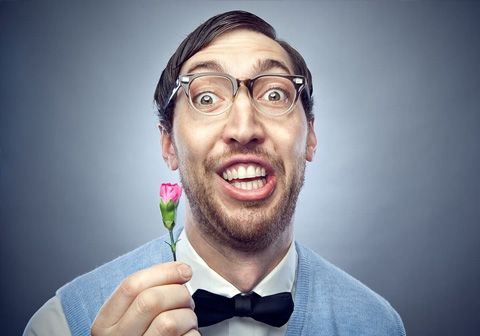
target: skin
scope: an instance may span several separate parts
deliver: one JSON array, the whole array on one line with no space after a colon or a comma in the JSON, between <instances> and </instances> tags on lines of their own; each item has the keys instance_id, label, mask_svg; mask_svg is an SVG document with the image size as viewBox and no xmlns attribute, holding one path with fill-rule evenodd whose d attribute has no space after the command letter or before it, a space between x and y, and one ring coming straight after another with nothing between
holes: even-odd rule
<instances>
[{"instance_id":1,"label":"skin","mask_svg":"<svg viewBox=\"0 0 480 336\"><path fill-rule=\"evenodd\" d=\"M163 158L171 170L180 170L183 183L197 183L207 186L210 191L209 200L232 223L240 236L254 235L260 230L268 230L269 218L278 213L278 207L294 183L301 185L305 161L313 160L317 142L312 122L308 123L301 103L297 102L293 111L283 116L272 118L259 113L252 104L245 87L241 87L229 112L215 117L201 115L191 109L185 94L181 90L177 97L172 134L161 132ZM122 282L99 312L92 328L92 335L198 335L196 317L193 311L193 301L184 285L192 276L190 267L180 262L156 265L132 275ZM205 228L192 205L187 203L184 227L190 242L194 248L210 267L243 292L249 292L277 265L287 252L293 237L293 224L290 217L285 224L266 246L257 245L253 251L241 246L238 240L226 236L206 234ZM213 43L190 58L183 66L180 73L214 71L220 70L240 79L252 78L260 71L273 73L293 73L293 68L287 53L276 42L261 34L245 30L237 30L220 35ZM246 206L253 193L240 192L238 196L227 191L216 170L234 157L244 160L271 160L272 173L277 181L267 194L255 199ZM264 60L273 60L285 66L258 70L258 65ZM216 64L217 69L211 69L212 62Z\"/></svg>"}]
</instances>

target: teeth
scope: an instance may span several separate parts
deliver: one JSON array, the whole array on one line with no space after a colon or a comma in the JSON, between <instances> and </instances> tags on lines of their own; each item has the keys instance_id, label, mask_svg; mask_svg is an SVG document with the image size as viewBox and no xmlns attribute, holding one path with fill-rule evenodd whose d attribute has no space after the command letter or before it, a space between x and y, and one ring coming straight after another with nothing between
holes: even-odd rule
<instances>
[{"instance_id":1,"label":"teeth","mask_svg":"<svg viewBox=\"0 0 480 336\"><path fill-rule=\"evenodd\" d=\"M256 170L254 166L250 165L249 165L246 170L247 177L254 177L256 176L255 172Z\"/></svg>"},{"instance_id":2,"label":"teeth","mask_svg":"<svg viewBox=\"0 0 480 336\"><path fill-rule=\"evenodd\" d=\"M266 168L256 165L250 165L246 166L244 165L240 165L235 168L230 168L224 171L222 175L224 179L230 181L234 179L241 179L259 177L266 177Z\"/></svg>"},{"instance_id":3,"label":"teeth","mask_svg":"<svg viewBox=\"0 0 480 336\"><path fill-rule=\"evenodd\" d=\"M255 190L261 188L266 184L265 179L259 179L257 180L250 181L248 182L234 182L232 185L237 188L244 190Z\"/></svg>"},{"instance_id":4,"label":"teeth","mask_svg":"<svg viewBox=\"0 0 480 336\"><path fill-rule=\"evenodd\" d=\"M240 179L247 178L246 172L247 174L246 168L244 166L240 166L238 169L238 178Z\"/></svg>"}]
</instances>

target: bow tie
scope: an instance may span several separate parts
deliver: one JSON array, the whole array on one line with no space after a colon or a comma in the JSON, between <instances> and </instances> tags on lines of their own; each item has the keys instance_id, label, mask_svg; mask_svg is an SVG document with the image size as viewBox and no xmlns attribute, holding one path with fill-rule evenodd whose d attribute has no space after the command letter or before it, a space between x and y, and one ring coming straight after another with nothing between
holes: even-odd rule
<instances>
[{"instance_id":1,"label":"bow tie","mask_svg":"<svg viewBox=\"0 0 480 336\"><path fill-rule=\"evenodd\" d=\"M195 303L195 310L198 320L198 327L206 327L236 316L241 317L250 317L256 320L276 327L280 327L287 323L293 311L294 305L291 293L287 292L262 297L254 292L246 294L238 294L231 298L212 293L202 289L198 289L192 296Z\"/></svg>"}]
</instances>

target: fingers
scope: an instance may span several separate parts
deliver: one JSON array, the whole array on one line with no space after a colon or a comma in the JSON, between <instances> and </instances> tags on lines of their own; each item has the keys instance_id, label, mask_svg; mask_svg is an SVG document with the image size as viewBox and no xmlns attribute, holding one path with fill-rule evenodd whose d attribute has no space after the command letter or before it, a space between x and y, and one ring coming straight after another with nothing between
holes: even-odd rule
<instances>
[{"instance_id":1,"label":"fingers","mask_svg":"<svg viewBox=\"0 0 480 336\"><path fill-rule=\"evenodd\" d=\"M197 324L197 318L194 312L190 309L182 308L184 309L179 309L167 311L161 314L154 319L144 335L147 336L159 336L186 335L190 336L195 335L199 335Z\"/></svg>"},{"instance_id":2,"label":"fingers","mask_svg":"<svg viewBox=\"0 0 480 336\"><path fill-rule=\"evenodd\" d=\"M166 315L169 311L188 310L193 314L194 305L193 301L185 285L170 285L158 286L147 289L140 293L132 303L124 315L120 320L117 325L119 333L125 335L140 335L144 333L158 316L163 316L158 323L163 323ZM166 319L166 329L172 328L169 323L174 321Z\"/></svg>"},{"instance_id":3,"label":"fingers","mask_svg":"<svg viewBox=\"0 0 480 336\"><path fill-rule=\"evenodd\" d=\"M183 284L191 278L192 272L190 267L184 263L176 262L171 263L159 264L140 271L131 275L122 282L113 293L108 301L101 308L94 322L92 329L108 329L117 323L122 317L139 294L148 288L158 286L174 284Z\"/></svg>"}]
</instances>

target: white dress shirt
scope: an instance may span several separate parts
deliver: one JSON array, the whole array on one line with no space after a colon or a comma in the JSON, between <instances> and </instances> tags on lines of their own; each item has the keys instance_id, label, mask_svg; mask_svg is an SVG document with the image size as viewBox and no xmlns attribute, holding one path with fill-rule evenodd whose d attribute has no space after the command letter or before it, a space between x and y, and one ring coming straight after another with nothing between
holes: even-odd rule
<instances>
[{"instance_id":1,"label":"white dress shirt","mask_svg":"<svg viewBox=\"0 0 480 336\"><path fill-rule=\"evenodd\" d=\"M192 278L186 285L191 295L198 289L203 289L221 295L228 297L232 297L240 293L240 291L208 266L204 261L191 246L184 229L179 238L177 245L177 260L187 263L192 267L193 274ZM204 336L278 336L286 334L287 324L279 328L268 325L248 317L235 317L211 326L200 328L200 332ZM272 295L282 292L293 292L297 265L297 253L292 243L287 253L277 266L258 284L254 287L253 291L262 296Z\"/></svg>"},{"instance_id":2,"label":"white dress shirt","mask_svg":"<svg viewBox=\"0 0 480 336\"><path fill-rule=\"evenodd\" d=\"M198 289L204 289L217 294L232 297L241 292L208 266L202 258L198 255L189 242L184 229L177 244L177 259L191 265L193 272L192 278L186 285L191 295ZM23 335L28 336L72 336L59 298L55 296L46 302L32 317L27 325ZM202 336L275 336L286 335L286 325L279 328L273 327L246 317L236 317L208 327L200 328ZM297 265L297 253L292 243L287 253L281 262L252 290L262 296L270 295L282 292L293 292Z\"/></svg>"}]
</instances>

